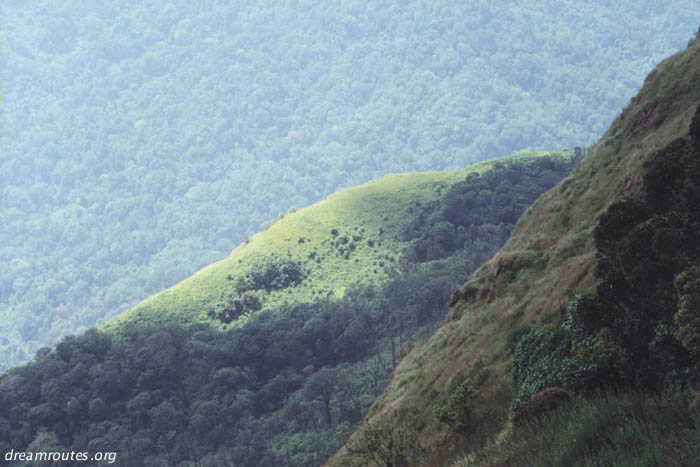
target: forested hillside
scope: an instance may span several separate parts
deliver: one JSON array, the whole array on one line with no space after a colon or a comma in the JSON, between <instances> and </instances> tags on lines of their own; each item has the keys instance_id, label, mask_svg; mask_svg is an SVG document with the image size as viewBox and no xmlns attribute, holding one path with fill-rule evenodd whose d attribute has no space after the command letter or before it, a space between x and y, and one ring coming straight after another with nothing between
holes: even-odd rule
<instances>
[{"instance_id":1,"label":"forested hillside","mask_svg":"<svg viewBox=\"0 0 700 467\"><path fill-rule=\"evenodd\" d=\"M541 153L522 153L471 166L464 170L393 175L339 192L312 206L287 214L234 250L230 256L110 321L103 329L63 339L54 349L41 349L35 359L0 376L0 450L113 452L119 466L318 466L341 446L337 433L346 433L362 419L371 403L384 387L389 373L410 348L444 319L449 298L457 285L498 249L509 235L523 210L538 196L568 173L575 161L570 151Z\"/></svg>"},{"instance_id":2,"label":"forested hillside","mask_svg":"<svg viewBox=\"0 0 700 467\"><path fill-rule=\"evenodd\" d=\"M123 1L110 2L6 0L2 6L2 108L0 130L0 370L32 356L37 348L67 334L80 332L225 255L249 233L281 212L314 202L337 189L398 171L454 168L521 149L583 146L595 140L641 83L642 78L660 58L683 46L698 22L697 4L689 0L609 3L601 0L572 4L543 0L524 3L484 0L465 2L362 2L346 0L320 4L304 1L262 2Z\"/></svg>"}]
</instances>

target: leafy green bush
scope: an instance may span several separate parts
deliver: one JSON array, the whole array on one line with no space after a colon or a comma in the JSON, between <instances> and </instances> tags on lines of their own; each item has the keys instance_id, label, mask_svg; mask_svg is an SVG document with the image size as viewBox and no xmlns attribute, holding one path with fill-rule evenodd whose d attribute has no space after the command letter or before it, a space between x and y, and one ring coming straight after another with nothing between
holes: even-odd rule
<instances>
[{"instance_id":1,"label":"leafy green bush","mask_svg":"<svg viewBox=\"0 0 700 467\"><path fill-rule=\"evenodd\" d=\"M224 302L217 303L210 307L208 311L209 316L227 324L232 322L240 316L252 312L259 311L262 307L261 301L256 292L252 291L246 291L240 295L234 292L229 295Z\"/></svg>"},{"instance_id":2,"label":"leafy green bush","mask_svg":"<svg viewBox=\"0 0 700 467\"><path fill-rule=\"evenodd\" d=\"M470 380L466 380L456 388L445 405L438 405L433 408L433 414L439 421L448 425L454 430L458 432L465 432L471 428L472 410L472 406L474 390Z\"/></svg>"},{"instance_id":3,"label":"leafy green bush","mask_svg":"<svg viewBox=\"0 0 700 467\"><path fill-rule=\"evenodd\" d=\"M597 255L596 274L601 281L594 293L575 297L568 305L566 318L560 326L535 330L525 335L515 347L513 374L519 389L516 405L544 386L559 385L571 390L589 392L597 388L609 386L633 387L642 390L660 390L669 385L686 383L699 377L695 361L700 353L700 216L700 184L700 153L687 138L680 138L659 151L648 165L644 179L645 193L634 198L622 198L614 202L601 217L594 233Z\"/></svg>"},{"instance_id":4,"label":"leafy green bush","mask_svg":"<svg viewBox=\"0 0 700 467\"><path fill-rule=\"evenodd\" d=\"M558 386L570 389L577 385L581 371L576 361L571 355L571 334L560 326L554 327L549 326L534 330L523 336L515 348L513 366L513 378L518 387L518 393L514 402L514 409L534 394L547 387Z\"/></svg>"},{"instance_id":5,"label":"leafy green bush","mask_svg":"<svg viewBox=\"0 0 700 467\"><path fill-rule=\"evenodd\" d=\"M289 259L284 259L270 258L268 260L255 264L246 274L235 281L235 288L238 293L242 293L253 290L263 290L268 291L277 290L301 283L305 275L304 271L300 262Z\"/></svg>"},{"instance_id":6,"label":"leafy green bush","mask_svg":"<svg viewBox=\"0 0 700 467\"><path fill-rule=\"evenodd\" d=\"M619 381L622 374L623 367L627 360L624 350L614 341L611 330L607 328L602 328L595 335L586 337L581 340L572 342L571 355L579 369L577 385L585 391L590 391L590 388L599 387Z\"/></svg>"}]
</instances>

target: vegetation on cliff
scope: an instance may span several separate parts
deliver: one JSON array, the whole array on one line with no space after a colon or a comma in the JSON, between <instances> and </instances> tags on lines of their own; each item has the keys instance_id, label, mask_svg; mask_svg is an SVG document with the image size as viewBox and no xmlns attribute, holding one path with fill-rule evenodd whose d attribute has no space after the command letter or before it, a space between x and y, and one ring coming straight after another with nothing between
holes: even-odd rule
<instances>
[{"instance_id":1,"label":"vegetation on cliff","mask_svg":"<svg viewBox=\"0 0 700 467\"><path fill-rule=\"evenodd\" d=\"M367 446L364 433L384 427L375 444L396 445L390 427L412 427L411 437L421 440L421 457L404 465L648 465L687 464L697 457L698 416L688 408L700 381L696 356L698 352L698 268L700 264L698 212L700 165L698 129L700 118L700 41L692 40L687 49L662 62L648 77L644 86L570 176L530 206L502 250L455 293L447 322L399 363L388 386L370 410L369 416L333 462L343 465L360 465ZM534 417L513 427L512 410L541 390L555 385L573 391L575 400L539 421ZM454 405L465 386L471 387L464 404ZM399 447L395 459L378 465L402 465Z\"/></svg>"}]
</instances>

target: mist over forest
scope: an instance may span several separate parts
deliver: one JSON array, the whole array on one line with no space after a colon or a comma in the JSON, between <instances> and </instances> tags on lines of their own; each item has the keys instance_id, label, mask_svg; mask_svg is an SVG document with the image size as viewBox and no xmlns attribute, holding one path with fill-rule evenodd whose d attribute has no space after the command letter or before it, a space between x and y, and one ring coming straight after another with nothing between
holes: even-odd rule
<instances>
[{"instance_id":1,"label":"mist over forest","mask_svg":"<svg viewBox=\"0 0 700 467\"><path fill-rule=\"evenodd\" d=\"M661 59L685 46L698 26L697 4L689 0L619 2L591 1L571 4L546 0L523 2L480 0L465 2L433 1L282 1L278 2L34 1L5 0L0 8L2 105L0 123L0 371L32 357L37 350L67 334L77 334L228 254L241 240L281 213L316 202L333 192L392 172L451 169L516 151L582 146L595 142Z\"/></svg>"}]
</instances>

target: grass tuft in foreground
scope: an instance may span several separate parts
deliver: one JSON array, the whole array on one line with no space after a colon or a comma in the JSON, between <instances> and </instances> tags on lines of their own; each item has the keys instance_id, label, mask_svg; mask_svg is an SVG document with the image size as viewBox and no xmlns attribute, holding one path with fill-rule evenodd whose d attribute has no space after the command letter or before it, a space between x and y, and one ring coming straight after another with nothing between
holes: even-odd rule
<instances>
[{"instance_id":1,"label":"grass tuft in foreground","mask_svg":"<svg viewBox=\"0 0 700 467\"><path fill-rule=\"evenodd\" d=\"M637 467L697 465L700 454L700 414L690 411L688 407L692 394L681 391L672 391L659 396L635 392L606 392L590 398L578 398L570 405L560 409L551 415L514 430L511 436L498 445L482 450L476 455L456 463L455 467L490 466L529 466L538 467L571 466L593 466L608 465Z\"/></svg>"}]
</instances>

